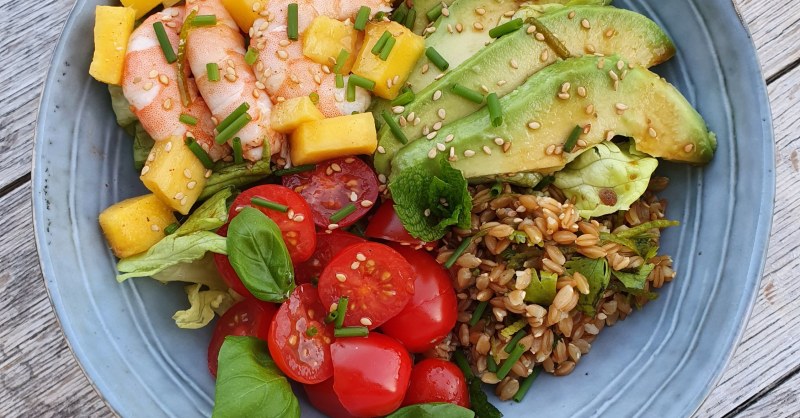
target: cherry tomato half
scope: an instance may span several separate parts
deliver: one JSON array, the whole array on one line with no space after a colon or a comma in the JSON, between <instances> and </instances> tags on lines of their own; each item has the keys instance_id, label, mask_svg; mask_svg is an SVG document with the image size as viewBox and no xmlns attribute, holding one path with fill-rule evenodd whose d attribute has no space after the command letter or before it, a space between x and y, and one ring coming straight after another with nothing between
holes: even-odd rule
<instances>
[{"instance_id":1,"label":"cherry tomato half","mask_svg":"<svg viewBox=\"0 0 800 418\"><path fill-rule=\"evenodd\" d=\"M470 408L468 390L463 372L454 364L440 359L425 359L414 366L411 371L409 388L402 404L404 406L423 403L441 402L452 403L466 408Z\"/></svg>"},{"instance_id":2,"label":"cherry tomato half","mask_svg":"<svg viewBox=\"0 0 800 418\"><path fill-rule=\"evenodd\" d=\"M315 288L309 284L303 284L295 289L287 301L283 303L274 317L269 330L268 344L270 353L277 366L288 376L296 381L307 384L313 384L322 382L332 376L332 368L330 346L333 336L333 326L324 322L327 311L320 302Z\"/></svg>"},{"instance_id":3,"label":"cherry tomato half","mask_svg":"<svg viewBox=\"0 0 800 418\"><path fill-rule=\"evenodd\" d=\"M329 379L323 382L313 385L304 385L304 389L312 406L330 418L356 418L347 411L341 403L333 388L333 379Z\"/></svg>"},{"instance_id":4,"label":"cherry tomato half","mask_svg":"<svg viewBox=\"0 0 800 418\"><path fill-rule=\"evenodd\" d=\"M213 253L215 264L220 274L227 285L240 295L246 297L252 297L252 295L242 282L238 275L233 268L226 254L225 255ZM224 237L227 236L228 223L217 229L217 234Z\"/></svg>"},{"instance_id":5,"label":"cherry tomato half","mask_svg":"<svg viewBox=\"0 0 800 418\"><path fill-rule=\"evenodd\" d=\"M323 232L317 233L317 240L316 249L313 255L303 263L295 264L295 280L296 284L311 283L313 279L318 279L324 268L336 254L346 247L353 244L367 242L359 236L343 231L335 230L330 233Z\"/></svg>"},{"instance_id":6,"label":"cherry tomato half","mask_svg":"<svg viewBox=\"0 0 800 418\"><path fill-rule=\"evenodd\" d=\"M400 406L407 392L412 363L410 355L398 341L379 333L371 333L366 337L340 338L330 346L333 363L333 384L334 390L345 409L353 415L363 417L383 416L392 412Z\"/></svg>"},{"instance_id":7,"label":"cherry tomato half","mask_svg":"<svg viewBox=\"0 0 800 418\"><path fill-rule=\"evenodd\" d=\"M232 335L237 336L252 336L267 341L271 322L277 310L276 305L251 298L247 298L230 307L216 324L208 348L208 365L210 373L216 377L219 352L226 336Z\"/></svg>"},{"instance_id":8,"label":"cherry tomato half","mask_svg":"<svg viewBox=\"0 0 800 418\"><path fill-rule=\"evenodd\" d=\"M372 329L376 328L402 311L414 293L413 270L404 257L386 245L370 242L351 245L338 253L324 269L319 279L318 288L322 304L329 307L343 296L349 298L344 322L344 326L358 326L365 325Z\"/></svg>"},{"instance_id":9,"label":"cherry tomato half","mask_svg":"<svg viewBox=\"0 0 800 418\"><path fill-rule=\"evenodd\" d=\"M450 280L448 272L427 252L395 244L391 246L404 257L412 267L415 279L414 284L415 292L413 297L399 314L382 325L381 330L386 334L402 342L411 353L422 353L436 346L452 329L457 319L457 299Z\"/></svg>"},{"instance_id":10,"label":"cherry tomato half","mask_svg":"<svg viewBox=\"0 0 800 418\"><path fill-rule=\"evenodd\" d=\"M371 167L358 158L354 157L344 157L318 163L315 170L282 177L283 185L299 193L310 204L314 214L314 221L320 228L327 228L331 223L330 216L351 203L355 205L355 211L336 223L342 228L352 224L369 211L378 196L378 181L375 173Z\"/></svg>"},{"instance_id":11,"label":"cherry tomato half","mask_svg":"<svg viewBox=\"0 0 800 418\"><path fill-rule=\"evenodd\" d=\"M242 207L250 206L260 210L276 223L279 227L293 263L305 261L313 254L316 244L316 232L311 217L312 211L307 202L298 194L283 186L268 184L253 187L241 193L233 202L229 216L229 220L236 216ZM289 210L285 212L256 205L251 203L251 198L259 198L283 205L288 206Z\"/></svg>"},{"instance_id":12,"label":"cherry tomato half","mask_svg":"<svg viewBox=\"0 0 800 418\"><path fill-rule=\"evenodd\" d=\"M428 247L433 247L436 243L428 243L419 239L415 238L406 230L396 212L392 201L386 200L378 209L369 221L364 235L369 238L381 239L407 245L418 248L423 246Z\"/></svg>"}]
</instances>

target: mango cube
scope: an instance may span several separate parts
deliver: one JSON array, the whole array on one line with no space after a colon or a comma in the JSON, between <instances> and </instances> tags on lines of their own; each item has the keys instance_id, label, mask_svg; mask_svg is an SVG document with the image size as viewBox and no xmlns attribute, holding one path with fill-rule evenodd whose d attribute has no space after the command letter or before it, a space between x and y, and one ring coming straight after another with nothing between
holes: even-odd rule
<instances>
[{"instance_id":1,"label":"mango cube","mask_svg":"<svg viewBox=\"0 0 800 418\"><path fill-rule=\"evenodd\" d=\"M156 142L142 170L140 178L146 187L158 197L164 203L176 211L186 215L197 200L206 183L205 168L200 161L184 142L181 137L173 136L166 140Z\"/></svg>"},{"instance_id":2,"label":"mango cube","mask_svg":"<svg viewBox=\"0 0 800 418\"><path fill-rule=\"evenodd\" d=\"M345 75L349 73L355 60L358 32L352 25L321 15L313 19L303 36L303 54L310 59L318 63L333 66L340 53L343 49L347 51L348 57L340 72Z\"/></svg>"},{"instance_id":3,"label":"mango cube","mask_svg":"<svg viewBox=\"0 0 800 418\"><path fill-rule=\"evenodd\" d=\"M221 0L222 4L243 32L247 34L252 27L256 19L260 17L259 12L266 6L267 0Z\"/></svg>"},{"instance_id":4,"label":"mango cube","mask_svg":"<svg viewBox=\"0 0 800 418\"><path fill-rule=\"evenodd\" d=\"M365 31L366 35L363 44L352 69L353 73L376 82L374 93L383 98L391 100L396 98L416 64L424 52L425 43L423 38L415 34L405 27L396 22L374 22L367 25ZM380 59L379 55L372 54L371 50L386 30L394 37L396 41L385 61ZM390 88L387 80L392 80Z\"/></svg>"},{"instance_id":5,"label":"mango cube","mask_svg":"<svg viewBox=\"0 0 800 418\"><path fill-rule=\"evenodd\" d=\"M173 7L174 6L182 0L162 0L162 4L164 7L165 8Z\"/></svg>"},{"instance_id":6,"label":"mango cube","mask_svg":"<svg viewBox=\"0 0 800 418\"><path fill-rule=\"evenodd\" d=\"M290 151L292 162L296 165L315 163L338 157L361 154L372 154L377 146L377 137L373 115L369 113L362 113L325 119L303 123L296 128L290 138Z\"/></svg>"},{"instance_id":7,"label":"mango cube","mask_svg":"<svg viewBox=\"0 0 800 418\"><path fill-rule=\"evenodd\" d=\"M128 257L146 251L165 236L164 229L176 221L173 211L152 193L122 201L104 210L99 216L99 223L107 240L115 254L120 258Z\"/></svg>"},{"instance_id":8,"label":"mango cube","mask_svg":"<svg viewBox=\"0 0 800 418\"><path fill-rule=\"evenodd\" d=\"M95 46L93 58L89 71L90 75L99 81L109 84L117 85L121 84L125 57L128 41L133 30L136 17L134 9L123 7L97 6L94 30L94 40Z\"/></svg>"},{"instance_id":9,"label":"mango cube","mask_svg":"<svg viewBox=\"0 0 800 418\"><path fill-rule=\"evenodd\" d=\"M277 104L273 108L271 114L271 128L280 133L289 133L295 130L302 123L324 119L324 116L308 96L299 96Z\"/></svg>"},{"instance_id":10,"label":"mango cube","mask_svg":"<svg viewBox=\"0 0 800 418\"><path fill-rule=\"evenodd\" d=\"M162 0L120 0L123 5L127 7L133 8L136 12L135 19L140 19L156 7L162 4Z\"/></svg>"}]
</instances>

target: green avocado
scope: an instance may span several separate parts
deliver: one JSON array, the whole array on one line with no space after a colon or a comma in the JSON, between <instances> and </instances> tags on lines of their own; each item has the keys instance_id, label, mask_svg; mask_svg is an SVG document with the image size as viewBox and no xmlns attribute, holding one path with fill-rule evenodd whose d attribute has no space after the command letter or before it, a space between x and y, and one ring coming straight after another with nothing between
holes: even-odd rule
<instances>
[{"instance_id":1,"label":"green avocado","mask_svg":"<svg viewBox=\"0 0 800 418\"><path fill-rule=\"evenodd\" d=\"M459 84L482 93L493 92L501 97L510 93L535 73L560 59L557 55L538 34L526 25L519 30L496 40L453 70L445 73L444 77L416 93L416 99L404 107L398 118L404 134L411 141L424 136L432 137L440 134L433 133L447 123L458 120L480 109L483 105L466 100L452 92L452 85ZM585 54L619 54L637 65L649 67L665 61L674 55L675 49L671 40L656 23L646 17L631 11L602 6L572 6L548 13L539 18L540 24L544 25L562 41L573 56ZM379 148L374 157L375 168L380 173L389 173L392 157L403 146L385 125L379 132Z\"/></svg>"},{"instance_id":2,"label":"green avocado","mask_svg":"<svg viewBox=\"0 0 800 418\"><path fill-rule=\"evenodd\" d=\"M454 168L460 169L466 178L531 171L548 174L559 170L585 150L617 135L633 138L636 150L669 160L698 164L707 163L712 157L716 147L716 136L710 132L701 116L673 86L644 67L628 64L616 56L601 57L588 56L568 59L549 66L533 76L515 91L500 100L504 122L498 127L492 126L488 109L483 109L441 129L434 140L420 140L410 143L398 152L392 162L392 178L407 167L424 164L429 160L448 158ZM564 147L576 127L582 128L570 153Z\"/></svg>"},{"instance_id":3,"label":"green avocado","mask_svg":"<svg viewBox=\"0 0 800 418\"><path fill-rule=\"evenodd\" d=\"M426 16L427 12L443 3L449 6L454 3L454 0L414 0L413 4L416 11L416 16L412 31L417 34L422 34L424 29L431 23Z\"/></svg>"}]
</instances>

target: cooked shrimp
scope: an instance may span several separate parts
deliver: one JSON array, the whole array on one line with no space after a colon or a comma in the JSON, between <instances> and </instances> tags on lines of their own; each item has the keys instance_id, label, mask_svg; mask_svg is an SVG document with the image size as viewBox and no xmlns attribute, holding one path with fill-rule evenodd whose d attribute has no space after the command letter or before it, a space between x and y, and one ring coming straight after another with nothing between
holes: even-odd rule
<instances>
[{"instance_id":1,"label":"cooked shrimp","mask_svg":"<svg viewBox=\"0 0 800 418\"><path fill-rule=\"evenodd\" d=\"M230 148L226 145L217 145L214 141L214 126L211 113L200 95L193 80L188 80L189 93L192 98L190 106L184 107L181 101L177 80L177 65L167 63L152 25L159 21L163 23L173 49L177 51L179 32L184 12L180 6L166 9L147 18L131 35L126 55L122 82L123 92L146 132L156 141L165 140L172 136L192 135L215 161L230 155ZM193 126L184 124L179 120L181 114L189 114L198 120L197 124Z\"/></svg>"},{"instance_id":2,"label":"cooked shrimp","mask_svg":"<svg viewBox=\"0 0 800 418\"><path fill-rule=\"evenodd\" d=\"M264 4L260 14L263 18L257 19L250 31L251 45L259 51L258 59L254 66L260 85L264 87L273 100L279 102L286 99L317 93L319 97L318 107L327 118L365 111L371 102L368 91L358 88L355 102L345 101L345 88L335 88L335 76L328 65L321 65L304 56L302 52L302 41L290 41L287 33L288 11L288 2L272 1ZM369 6L373 13L391 10L391 2L387 0L298 0L298 28L300 35L306 30L314 18L321 15L340 20L353 19L361 6Z\"/></svg>"},{"instance_id":3,"label":"cooked shrimp","mask_svg":"<svg viewBox=\"0 0 800 418\"><path fill-rule=\"evenodd\" d=\"M187 14L192 10L197 10L197 15L215 15L218 23L214 26L193 28L189 33L186 48L187 59L200 91L216 120L220 122L244 102L250 106L248 113L253 119L235 135L241 139L244 158L253 161L257 161L272 154L279 154L284 147L285 137L270 128L270 119L272 103L269 97L256 87L256 79L250 66L245 61L245 43L237 25L219 0L187 0ZM220 81L209 81L207 67L208 63L216 63L220 70ZM263 149L265 141L268 147L267 152Z\"/></svg>"}]
</instances>

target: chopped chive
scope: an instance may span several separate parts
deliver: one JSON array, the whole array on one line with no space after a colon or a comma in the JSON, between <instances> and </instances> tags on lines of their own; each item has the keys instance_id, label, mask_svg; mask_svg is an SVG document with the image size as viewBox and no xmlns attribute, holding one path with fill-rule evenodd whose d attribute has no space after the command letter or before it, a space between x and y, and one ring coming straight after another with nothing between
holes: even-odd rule
<instances>
[{"instance_id":1,"label":"chopped chive","mask_svg":"<svg viewBox=\"0 0 800 418\"><path fill-rule=\"evenodd\" d=\"M198 27L201 26L211 26L216 25L217 19L215 15L198 15L193 18L192 22L192 26Z\"/></svg>"},{"instance_id":2,"label":"chopped chive","mask_svg":"<svg viewBox=\"0 0 800 418\"><path fill-rule=\"evenodd\" d=\"M314 326L312 326L305 331L305 332L308 337L313 337L317 335L318 333L318 329Z\"/></svg>"},{"instance_id":3,"label":"chopped chive","mask_svg":"<svg viewBox=\"0 0 800 418\"><path fill-rule=\"evenodd\" d=\"M206 65L207 73L207 74L209 81L215 82L220 80L220 76L218 64L216 63L209 63Z\"/></svg>"},{"instance_id":4,"label":"chopped chive","mask_svg":"<svg viewBox=\"0 0 800 418\"><path fill-rule=\"evenodd\" d=\"M316 92L312 92L309 94L309 98L314 105L315 103L315 105L319 103L319 94Z\"/></svg>"},{"instance_id":5,"label":"chopped chive","mask_svg":"<svg viewBox=\"0 0 800 418\"><path fill-rule=\"evenodd\" d=\"M313 170L317 168L315 164L307 164L305 165L301 165L290 168L273 171L273 175L278 176L283 176L295 174Z\"/></svg>"},{"instance_id":6,"label":"chopped chive","mask_svg":"<svg viewBox=\"0 0 800 418\"><path fill-rule=\"evenodd\" d=\"M276 210L284 213L288 212L288 206L284 205L265 199L261 197L253 197L249 200L251 204L269 209Z\"/></svg>"},{"instance_id":7,"label":"chopped chive","mask_svg":"<svg viewBox=\"0 0 800 418\"><path fill-rule=\"evenodd\" d=\"M533 26L535 26L536 30L543 35L545 41L556 53L560 58L565 59L570 57L571 55L569 51L566 47L546 26L542 24L535 18L530 17L526 20Z\"/></svg>"},{"instance_id":8,"label":"chopped chive","mask_svg":"<svg viewBox=\"0 0 800 418\"><path fill-rule=\"evenodd\" d=\"M350 54L347 50L343 48L339 53L336 59L336 63L333 68L334 73L339 74L341 74L341 71L345 64Z\"/></svg>"},{"instance_id":9,"label":"chopped chive","mask_svg":"<svg viewBox=\"0 0 800 418\"><path fill-rule=\"evenodd\" d=\"M251 115L244 113L234 121L228 125L225 129L219 132L215 138L216 144L222 144L230 139L252 120Z\"/></svg>"},{"instance_id":10,"label":"chopped chive","mask_svg":"<svg viewBox=\"0 0 800 418\"><path fill-rule=\"evenodd\" d=\"M409 29L413 29L414 24L416 19L417 11L415 8L410 8L404 22L404 26Z\"/></svg>"},{"instance_id":11,"label":"chopped chive","mask_svg":"<svg viewBox=\"0 0 800 418\"><path fill-rule=\"evenodd\" d=\"M244 102L236 108L233 112L219 123L216 127L217 131L220 132L227 128L229 125L242 115L249 110L250 105L246 102Z\"/></svg>"},{"instance_id":12,"label":"chopped chive","mask_svg":"<svg viewBox=\"0 0 800 418\"><path fill-rule=\"evenodd\" d=\"M487 96L487 105L491 121L492 126L497 127L503 124L502 108L500 104L499 99L496 93L492 93Z\"/></svg>"},{"instance_id":13,"label":"chopped chive","mask_svg":"<svg viewBox=\"0 0 800 418\"><path fill-rule=\"evenodd\" d=\"M378 11L373 17L375 21L382 21L383 19L386 15L386 13L382 11Z\"/></svg>"},{"instance_id":14,"label":"chopped chive","mask_svg":"<svg viewBox=\"0 0 800 418\"><path fill-rule=\"evenodd\" d=\"M393 12L391 16L391 20L396 22L401 23L405 22L405 19L408 13L408 8L404 1L402 2L400 6Z\"/></svg>"},{"instance_id":15,"label":"chopped chive","mask_svg":"<svg viewBox=\"0 0 800 418\"><path fill-rule=\"evenodd\" d=\"M468 381L474 377L474 373L473 373L468 361L462 350L459 349L454 352L454 360L456 364L461 370L464 375L466 380Z\"/></svg>"},{"instance_id":16,"label":"chopped chive","mask_svg":"<svg viewBox=\"0 0 800 418\"><path fill-rule=\"evenodd\" d=\"M363 88L369 91L374 91L375 86L376 82L357 75L355 74L351 74L348 79L348 83L352 83L359 87Z\"/></svg>"},{"instance_id":17,"label":"chopped chive","mask_svg":"<svg viewBox=\"0 0 800 418\"><path fill-rule=\"evenodd\" d=\"M472 237L467 237L469 238L464 238L460 244L444 264L445 268L449 269L454 265L457 260L463 253L472 241Z\"/></svg>"},{"instance_id":18,"label":"chopped chive","mask_svg":"<svg viewBox=\"0 0 800 418\"><path fill-rule=\"evenodd\" d=\"M515 334L506 346L504 350L507 353L511 353L514 348L519 342L519 341L527 335L527 330L523 329L522 329Z\"/></svg>"},{"instance_id":19,"label":"chopped chive","mask_svg":"<svg viewBox=\"0 0 800 418\"><path fill-rule=\"evenodd\" d=\"M426 12L426 16L429 21L433 22L438 19L441 15L444 7L443 3L440 2L432 8Z\"/></svg>"},{"instance_id":20,"label":"chopped chive","mask_svg":"<svg viewBox=\"0 0 800 418\"><path fill-rule=\"evenodd\" d=\"M434 47L427 47L425 54L426 56L439 70L444 71L449 68L449 63L436 51Z\"/></svg>"},{"instance_id":21,"label":"chopped chive","mask_svg":"<svg viewBox=\"0 0 800 418\"><path fill-rule=\"evenodd\" d=\"M331 312L326 316L325 321L326 323L330 323L335 321L337 317L337 313L339 313L335 310Z\"/></svg>"},{"instance_id":22,"label":"chopped chive","mask_svg":"<svg viewBox=\"0 0 800 418\"><path fill-rule=\"evenodd\" d=\"M329 219L331 223L337 223L351 214L356 211L356 207L353 203L349 203L349 204L345 206L341 209L331 215Z\"/></svg>"},{"instance_id":23,"label":"chopped chive","mask_svg":"<svg viewBox=\"0 0 800 418\"><path fill-rule=\"evenodd\" d=\"M335 84L336 88L344 88L344 79L342 74L336 74L335 77Z\"/></svg>"},{"instance_id":24,"label":"chopped chive","mask_svg":"<svg viewBox=\"0 0 800 418\"><path fill-rule=\"evenodd\" d=\"M288 13L287 34L289 39L294 40L298 40L298 3L290 3L288 6Z\"/></svg>"},{"instance_id":25,"label":"chopped chive","mask_svg":"<svg viewBox=\"0 0 800 418\"><path fill-rule=\"evenodd\" d=\"M576 125L571 132L564 145L562 149L566 152L572 152L575 146L582 131L582 129L580 126Z\"/></svg>"},{"instance_id":26,"label":"chopped chive","mask_svg":"<svg viewBox=\"0 0 800 418\"><path fill-rule=\"evenodd\" d=\"M182 123L193 126L197 124L198 121L197 118L191 115L182 113L179 118L179 121Z\"/></svg>"},{"instance_id":27,"label":"chopped chive","mask_svg":"<svg viewBox=\"0 0 800 418\"><path fill-rule=\"evenodd\" d=\"M185 109L191 105L192 99L189 89L187 77L188 77L185 67L187 65L186 52L186 48L189 34L192 28L191 22L187 23L187 20L193 19L197 12L193 9L185 19L181 27L179 34L179 38L177 52L177 83L182 103Z\"/></svg>"},{"instance_id":28,"label":"chopped chive","mask_svg":"<svg viewBox=\"0 0 800 418\"><path fill-rule=\"evenodd\" d=\"M357 327L352 327L338 328L334 330L334 336L338 338L347 337L366 337L369 333L368 328L363 326L355 326Z\"/></svg>"},{"instance_id":29,"label":"chopped chive","mask_svg":"<svg viewBox=\"0 0 800 418\"><path fill-rule=\"evenodd\" d=\"M513 366L519 359L525 351L525 347L521 344L517 344L513 349L509 356L502 364L499 368L496 374L497 378L502 380L507 376Z\"/></svg>"},{"instance_id":30,"label":"chopped chive","mask_svg":"<svg viewBox=\"0 0 800 418\"><path fill-rule=\"evenodd\" d=\"M455 83L452 87L453 92L458 95L477 104L481 104L484 100L484 96L479 92L468 88L460 84Z\"/></svg>"},{"instance_id":31,"label":"chopped chive","mask_svg":"<svg viewBox=\"0 0 800 418\"><path fill-rule=\"evenodd\" d=\"M247 51L244 57L245 61L248 65L252 65L256 62L258 57L258 53L257 49L251 46L249 47L248 47Z\"/></svg>"},{"instance_id":32,"label":"chopped chive","mask_svg":"<svg viewBox=\"0 0 800 418\"><path fill-rule=\"evenodd\" d=\"M542 191L555 181L555 177L553 176L545 176L539 183L538 182L534 188L534 190L538 191Z\"/></svg>"},{"instance_id":33,"label":"chopped chive","mask_svg":"<svg viewBox=\"0 0 800 418\"><path fill-rule=\"evenodd\" d=\"M383 33L371 50L372 55L379 55L384 47L389 38L392 37L391 33L388 31L384 31Z\"/></svg>"},{"instance_id":34,"label":"chopped chive","mask_svg":"<svg viewBox=\"0 0 800 418\"><path fill-rule=\"evenodd\" d=\"M174 233L180 226L180 224L176 222L173 223L164 228L164 231L166 235L170 235Z\"/></svg>"},{"instance_id":35,"label":"chopped chive","mask_svg":"<svg viewBox=\"0 0 800 418\"><path fill-rule=\"evenodd\" d=\"M365 29L366 24L369 19L369 16L371 12L370 8L366 6L362 6L359 10L356 17L354 25L354 29L361 31Z\"/></svg>"},{"instance_id":36,"label":"chopped chive","mask_svg":"<svg viewBox=\"0 0 800 418\"><path fill-rule=\"evenodd\" d=\"M348 297L340 297L337 305L336 316L335 320L334 325L336 329L342 328L343 324L345 318L348 305Z\"/></svg>"},{"instance_id":37,"label":"chopped chive","mask_svg":"<svg viewBox=\"0 0 800 418\"><path fill-rule=\"evenodd\" d=\"M502 24L495 27L489 31L489 36L493 38L498 38L502 36L513 32L518 30L522 27L523 23L523 18L517 18Z\"/></svg>"},{"instance_id":38,"label":"chopped chive","mask_svg":"<svg viewBox=\"0 0 800 418\"><path fill-rule=\"evenodd\" d=\"M389 126L390 130L396 139L404 145L408 143L408 139L402 129L394 118L385 110L381 112L381 116L388 126Z\"/></svg>"},{"instance_id":39,"label":"chopped chive","mask_svg":"<svg viewBox=\"0 0 800 418\"><path fill-rule=\"evenodd\" d=\"M490 189L490 194L492 197L496 197L500 195L503 192L504 188L503 184L499 182L496 182Z\"/></svg>"},{"instance_id":40,"label":"chopped chive","mask_svg":"<svg viewBox=\"0 0 800 418\"><path fill-rule=\"evenodd\" d=\"M346 92L346 101L349 102L354 102L356 98L356 84L348 80Z\"/></svg>"},{"instance_id":41,"label":"chopped chive","mask_svg":"<svg viewBox=\"0 0 800 418\"><path fill-rule=\"evenodd\" d=\"M471 326L475 326L478 322L482 316L488 304L488 301L481 301L477 306L469 322L470 327Z\"/></svg>"},{"instance_id":42,"label":"chopped chive","mask_svg":"<svg viewBox=\"0 0 800 418\"><path fill-rule=\"evenodd\" d=\"M243 163L243 153L241 141L240 137L235 137L232 141L232 145L234 160L235 164L239 164Z\"/></svg>"},{"instance_id":43,"label":"chopped chive","mask_svg":"<svg viewBox=\"0 0 800 418\"><path fill-rule=\"evenodd\" d=\"M195 155L206 169L211 169L214 167L214 163L206 151L191 137L186 137L185 143L187 146Z\"/></svg>"},{"instance_id":44,"label":"chopped chive","mask_svg":"<svg viewBox=\"0 0 800 418\"><path fill-rule=\"evenodd\" d=\"M497 362L494 358L494 356L490 353L487 357L487 369L489 372L496 373L498 368Z\"/></svg>"},{"instance_id":45,"label":"chopped chive","mask_svg":"<svg viewBox=\"0 0 800 418\"><path fill-rule=\"evenodd\" d=\"M404 106L410 103L415 99L415 95L413 91L408 89L396 97L391 103L392 106Z\"/></svg>"},{"instance_id":46,"label":"chopped chive","mask_svg":"<svg viewBox=\"0 0 800 418\"><path fill-rule=\"evenodd\" d=\"M379 55L380 60L386 61L388 58L396 42L396 38L392 37L388 38Z\"/></svg>"},{"instance_id":47,"label":"chopped chive","mask_svg":"<svg viewBox=\"0 0 800 418\"><path fill-rule=\"evenodd\" d=\"M171 64L177 61L177 57L172 46L165 30L162 22L158 21L153 24L154 30L163 53L165 58L167 62Z\"/></svg>"},{"instance_id":48,"label":"chopped chive","mask_svg":"<svg viewBox=\"0 0 800 418\"><path fill-rule=\"evenodd\" d=\"M542 368L537 366L533 370L529 376L524 379L520 385L518 390L516 394L511 398L517 403L521 402L529 390L532 385L534 381L538 376Z\"/></svg>"}]
</instances>

